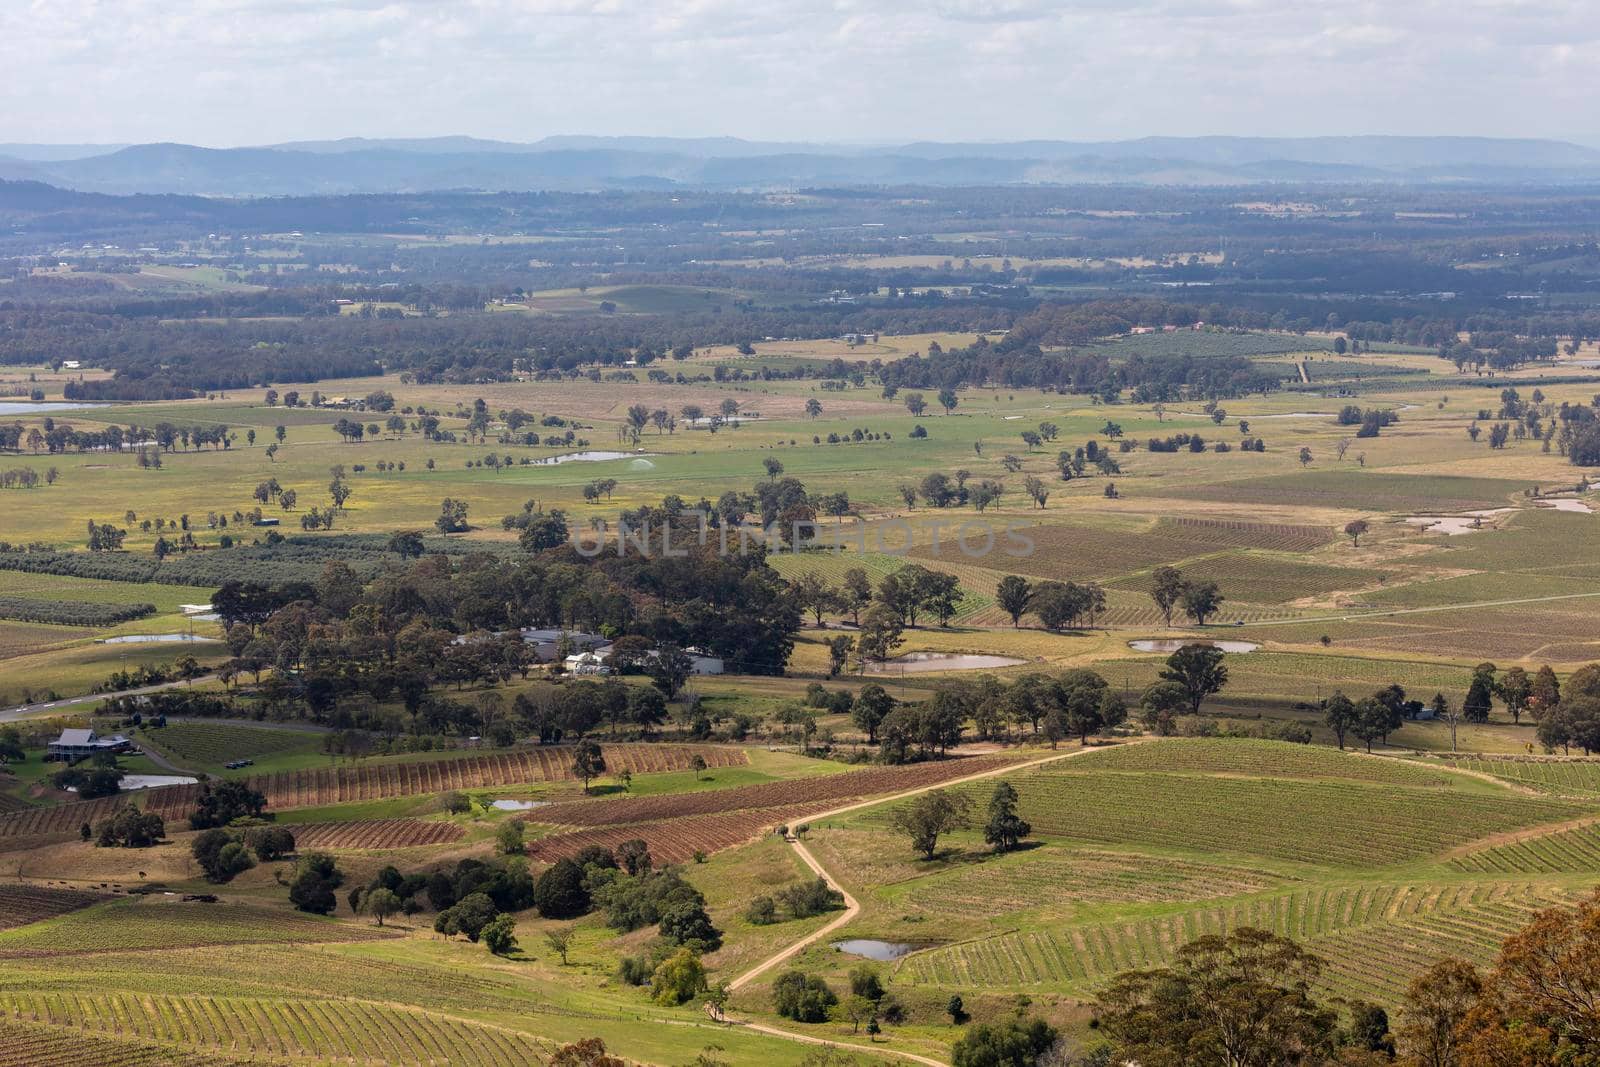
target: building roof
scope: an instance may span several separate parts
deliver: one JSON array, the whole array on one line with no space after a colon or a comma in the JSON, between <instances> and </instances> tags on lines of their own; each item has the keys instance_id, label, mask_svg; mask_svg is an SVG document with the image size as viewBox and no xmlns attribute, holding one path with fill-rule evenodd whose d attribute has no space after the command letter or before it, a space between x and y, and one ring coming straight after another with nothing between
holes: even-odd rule
<instances>
[{"instance_id":1,"label":"building roof","mask_svg":"<svg viewBox=\"0 0 1600 1067\"><path fill-rule=\"evenodd\" d=\"M93 744L96 739L93 729L64 729L56 743L63 746L85 746Z\"/></svg>"}]
</instances>

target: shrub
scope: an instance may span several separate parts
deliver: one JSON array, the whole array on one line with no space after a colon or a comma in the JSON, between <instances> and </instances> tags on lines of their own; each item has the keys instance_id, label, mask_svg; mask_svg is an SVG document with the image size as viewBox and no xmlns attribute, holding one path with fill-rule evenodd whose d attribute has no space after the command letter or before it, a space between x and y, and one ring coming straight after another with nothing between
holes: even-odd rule
<instances>
[{"instance_id":1,"label":"shrub","mask_svg":"<svg viewBox=\"0 0 1600 1067\"><path fill-rule=\"evenodd\" d=\"M642 986L651 979L653 969L649 961L643 956L623 957L618 966L618 978L626 984L634 986Z\"/></svg>"},{"instance_id":2,"label":"shrub","mask_svg":"<svg viewBox=\"0 0 1600 1067\"><path fill-rule=\"evenodd\" d=\"M511 915L503 913L497 916L482 928L480 936L487 949L494 955L505 956L516 950L518 943L515 934L515 921Z\"/></svg>"},{"instance_id":3,"label":"shrub","mask_svg":"<svg viewBox=\"0 0 1600 1067\"><path fill-rule=\"evenodd\" d=\"M796 920L844 907L843 893L830 886L826 880L820 877L814 880L786 887L778 892L778 899Z\"/></svg>"},{"instance_id":4,"label":"shrub","mask_svg":"<svg viewBox=\"0 0 1600 1067\"><path fill-rule=\"evenodd\" d=\"M337 908L337 900L333 891L343 883L343 875L338 869L332 856L323 852L310 852L301 856L296 865L289 893L290 902L299 910L320 914L330 914Z\"/></svg>"},{"instance_id":5,"label":"shrub","mask_svg":"<svg viewBox=\"0 0 1600 1067\"><path fill-rule=\"evenodd\" d=\"M191 846L191 852L208 881L225 884L238 874L253 867L255 862L240 835L223 829L211 829L203 832L194 839Z\"/></svg>"},{"instance_id":6,"label":"shrub","mask_svg":"<svg viewBox=\"0 0 1600 1067\"><path fill-rule=\"evenodd\" d=\"M462 814L469 813L472 808L472 802L466 794L458 791L448 791L441 796L441 806L443 810L451 814Z\"/></svg>"},{"instance_id":7,"label":"shrub","mask_svg":"<svg viewBox=\"0 0 1600 1067\"><path fill-rule=\"evenodd\" d=\"M698 953L688 947L681 947L661 962L656 968L651 978L652 998L656 1003L671 1006L684 1004L706 988L705 972Z\"/></svg>"},{"instance_id":8,"label":"shrub","mask_svg":"<svg viewBox=\"0 0 1600 1067\"><path fill-rule=\"evenodd\" d=\"M270 861L280 859L292 853L295 848L295 839L292 832L284 827L269 826L252 828L246 833L245 842L254 851L257 858L263 861Z\"/></svg>"},{"instance_id":9,"label":"shrub","mask_svg":"<svg viewBox=\"0 0 1600 1067\"><path fill-rule=\"evenodd\" d=\"M790 970L779 976L773 986L774 1011L780 1016L804 1023L817 1023L826 1021L830 1010L838 1003L837 997L822 978L796 970Z\"/></svg>"},{"instance_id":10,"label":"shrub","mask_svg":"<svg viewBox=\"0 0 1600 1067\"><path fill-rule=\"evenodd\" d=\"M520 855L525 851L524 826L520 820L512 819L503 823L499 828L496 835L497 849L502 855Z\"/></svg>"},{"instance_id":11,"label":"shrub","mask_svg":"<svg viewBox=\"0 0 1600 1067\"><path fill-rule=\"evenodd\" d=\"M591 902L585 886L583 869L570 859L560 859L538 878L533 889L533 902L543 917L557 919L569 919L584 915L590 908Z\"/></svg>"},{"instance_id":12,"label":"shrub","mask_svg":"<svg viewBox=\"0 0 1600 1067\"><path fill-rule=\"evenodd\" d=\"M1056 1041L1057 1031L1042 1019L1012 1020L1003 1025L976 1024L968 1028L952 1049L953 1067L996 1067L1034 1064Z\"/></svg>"}]
</instances>

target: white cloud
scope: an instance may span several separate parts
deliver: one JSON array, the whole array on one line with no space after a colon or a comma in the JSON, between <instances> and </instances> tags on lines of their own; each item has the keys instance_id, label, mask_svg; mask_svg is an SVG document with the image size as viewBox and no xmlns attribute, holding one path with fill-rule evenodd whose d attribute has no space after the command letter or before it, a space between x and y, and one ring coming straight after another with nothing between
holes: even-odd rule
<instances>
[{"instance_id":1,"label":"white cloud","mask_svg":"<svg viewBox=\"0 0 1600 1067\"><path fill-rule=\"evenodd\" d=\"M133 0L0 0L0 141L175 140L221 145L349 135L404 136L462 133L522 140L566 132L870 141L1026 138L1110 139L1155 134L1474 133L1600 140L1582 61L1600 36L1600 12L1584 0L1416 0L1405 5L1379 0L771 0Z\"/></svg>"}]
</instances>

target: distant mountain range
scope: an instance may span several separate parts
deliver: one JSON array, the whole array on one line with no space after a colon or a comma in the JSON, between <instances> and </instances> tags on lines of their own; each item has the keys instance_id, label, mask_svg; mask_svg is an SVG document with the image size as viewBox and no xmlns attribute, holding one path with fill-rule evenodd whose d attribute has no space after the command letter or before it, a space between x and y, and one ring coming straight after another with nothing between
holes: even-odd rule
<instances>
[{"instance_id":1,"label":"distant mountain range","mask_svg":"<svg viewBox=\"0 0 1600 1067\"><path fill-rule=\"evenodd\" d=\"M771 188L817 185L1072 183L1097 182L1216 185L1269 182L1468 181L1555 183L1600 181L1600 150L1562 141L1460 137L1313 137L1307 138L1159 137L1107 142L1045 141L860 145L744 141L736 138L691 138L558 136L527 144L457 137L410 139L345 138L223 150L169 143L118 146L0 144L0 179L37 181L68 189L115 194L168 193L237 197L463 190L511 191L694 187Z\"/></svg>"}]
</instances>

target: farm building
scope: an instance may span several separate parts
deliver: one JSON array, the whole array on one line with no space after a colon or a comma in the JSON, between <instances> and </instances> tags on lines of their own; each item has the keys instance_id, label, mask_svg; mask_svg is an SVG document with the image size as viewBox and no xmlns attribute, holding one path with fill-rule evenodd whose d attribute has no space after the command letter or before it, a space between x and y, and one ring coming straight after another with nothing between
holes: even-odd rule
<instances>
[{"instance_id":1,"label":"farm building","mask_svg":"<svg viewBox=\"0 0 1600 1067\"><path fill-rule=\"evenodd\" d=\"M47 759L69 762L89 757L101 752L118 752L127 750L130 746L129 740L120 734L101 738L93 729L64 729L58 739L49 743L47 747Z\"/></svg>"},{"instance_id":2,"label":"farm building","mask_svg":"<svg viewBox=\"0 0 1600 1067\"><path fill-rule=\"evenodd\" d=\"M550 662L560 657L564 639L569 652L592 652L608 649L612 643L610 639L598 634L556 629L530 627L522 630L521 635L524 643L533 645L541 661Z\"/></svg>"},{"instance_id":3,"label":"farm building","mask_svg":"<svg viewBox=\"0 0 1600 1067\"><path fill-rule=\"evenodd\" d=\"M606 675L611 673L611 668L607 664L608 652L585 652L567 656L564 661L564 667L570 673L576 675Z\"/></svg>"}]
</instances>

